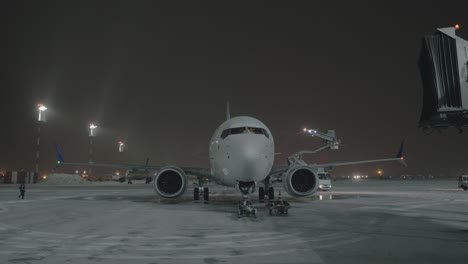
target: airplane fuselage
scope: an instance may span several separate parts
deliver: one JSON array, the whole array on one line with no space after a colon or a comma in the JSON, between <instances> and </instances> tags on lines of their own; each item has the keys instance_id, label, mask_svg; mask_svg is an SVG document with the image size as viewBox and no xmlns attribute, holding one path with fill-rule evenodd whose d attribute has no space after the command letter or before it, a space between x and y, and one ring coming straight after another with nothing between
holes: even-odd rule
<instances>
[{"instance_id":1,"label":"airplane fuselage","mask_svg":"<svg viewBox=\"0 0 468 264\"><path fill-rule=\"evenodd\" d=\"M245 116L240 116L229 119L219 126L214 133L210 142L209 153L210 158L211 172L215 181L221 184L229 186L235 186L240 182L253 182L257 183L263 180L270 172L272 168L274 159L274 142L271 133L264 123L254 118Z\"/></svg>"}]
</instances>

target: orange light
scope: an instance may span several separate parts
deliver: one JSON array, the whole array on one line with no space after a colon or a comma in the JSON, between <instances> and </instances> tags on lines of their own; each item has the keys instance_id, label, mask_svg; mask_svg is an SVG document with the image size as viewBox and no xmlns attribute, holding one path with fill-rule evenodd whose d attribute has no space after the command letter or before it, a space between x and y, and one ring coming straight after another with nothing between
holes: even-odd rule
<instances>
[{"instance_id":1,"label":"orange light","mask_svg":"<svg viewBox=\"0 0 468 264\"><path fill-rule=\"evenodd\" d=\"M455 27L455 29L459 29L460 28L459 24L456 24Z\"/></svg>"}]
</instances>

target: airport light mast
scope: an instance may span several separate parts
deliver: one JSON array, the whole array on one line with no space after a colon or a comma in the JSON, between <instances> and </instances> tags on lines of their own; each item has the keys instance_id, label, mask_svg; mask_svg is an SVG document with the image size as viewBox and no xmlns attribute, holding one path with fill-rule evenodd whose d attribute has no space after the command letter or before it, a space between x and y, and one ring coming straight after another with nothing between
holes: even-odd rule
<instances>
[{"instance_id":1,"label":"airport light mast","mask_svg":"<svg viewBox=\"0 0 468 264\"><path fill-rule=\"evenodd\" d=\"M90 129L89 134L89 163L93 163L93 137L95 137L95 133L94 131L97 127L94 123L90 123L89 128ZM91 175L91 165L88 169L88 175Z\"/></svg>"},{"instance_id":2,"label":"airport light mast","mask_svg":"<svg viewBox=\"0 0 468 264\"><path fill-rule=\"evenodd\" d=\"M39 173L39 166L40 148L40 141L41 127L44 122L45 124L45 114L44 112L48 109L44 105L39 103L40 104L37 104L38 113L37 134L36 156L35 165L35 179L38 177Z\"/></svg>"},{"instance_id":3,"label":"airport light mast","mask_svg":"<svg viewBox=\"0 0 468 264\"><path fill-rule=\"evenodd\" d=\"M122 153L124 150L124 142L122 141L118 141L119 148L118 148L120 153Z\"/></svg>"}]
</instances>

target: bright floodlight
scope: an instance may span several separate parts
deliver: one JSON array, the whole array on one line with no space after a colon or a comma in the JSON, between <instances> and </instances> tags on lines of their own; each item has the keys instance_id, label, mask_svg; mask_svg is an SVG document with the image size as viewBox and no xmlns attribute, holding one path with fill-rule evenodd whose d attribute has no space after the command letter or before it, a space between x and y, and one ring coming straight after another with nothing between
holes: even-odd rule
<instances>
[{"instance_id":1,"label":"bright floodlight","mask_svg":"<svg viewBox=\"0 0 468 264\"><path fill-rule=\"evenodd\" d=\"M124 142L122 141L118 141L119 147L119 152L123 152L124 148L123 145L124 147Z\"/></svg>"},{"instance_id":2,"label":"bright floodlight","mask_svg":"<svg viewBox=\"0 0 468 264\"><path fill-rule=\"evenodd\" d=\"M45 121L43 116L42 113L43 111L47 110L47 106L46 108L43 104L37 104L38 109L39 113L38 121Z\"/></svg>"},{"instance_id":3,"label":"bright floodlight","mask_svg":"<svg viewBox=\"0 0 468 264\"><path fill-rule=\"evenodd\" d=\"M48 109L42 104L38 104L37 107L38 105L38 110L40 111L44 111Z\"/></svg>"},{"instance_id":4,"label":"bright floodlight","mask_svg":"<svg viewBox=\"0 0 468 264\"><path fill-rule=\"evenodd\" d=\"M90 127L89 125L90 130L90 134L89 134L92 138L94 135L94 129L98 128L97 127L94 123L90 123Z\"/></svg>"}]
</instances>

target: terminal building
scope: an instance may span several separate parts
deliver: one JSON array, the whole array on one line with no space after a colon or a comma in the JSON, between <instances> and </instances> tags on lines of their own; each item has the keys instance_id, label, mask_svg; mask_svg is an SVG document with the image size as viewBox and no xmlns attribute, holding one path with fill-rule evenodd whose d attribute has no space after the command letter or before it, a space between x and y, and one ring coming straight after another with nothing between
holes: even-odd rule
<instances>
[{"instance_id":1,"label":"terminal building","mask_svg":"<svg viewBox=\"0 0 468 264\"><path fill-rule=\"evenodd\" d=\"M4 176L4 178L3 183L8 184L28 184L37 183L38 179L37 175L33 172L25 171L7 171Z\"/></svg>"},{"instance_id":2,"label":"terminal building","mask_svg":"<svg viewBox=\"0 0 468 264\"><path fill-rule=\"evenodd\" d=\"M422 46L419 62L419 68L421 73L423 86L423 107L419 127L429 131L436 129L451 127L455 127L461 132L463 127L468 127L468 42L455 34L459 27L457 24L455 27L441 28L437 29L435 33L423 37Z\"/></svg>"}]
</instances>

